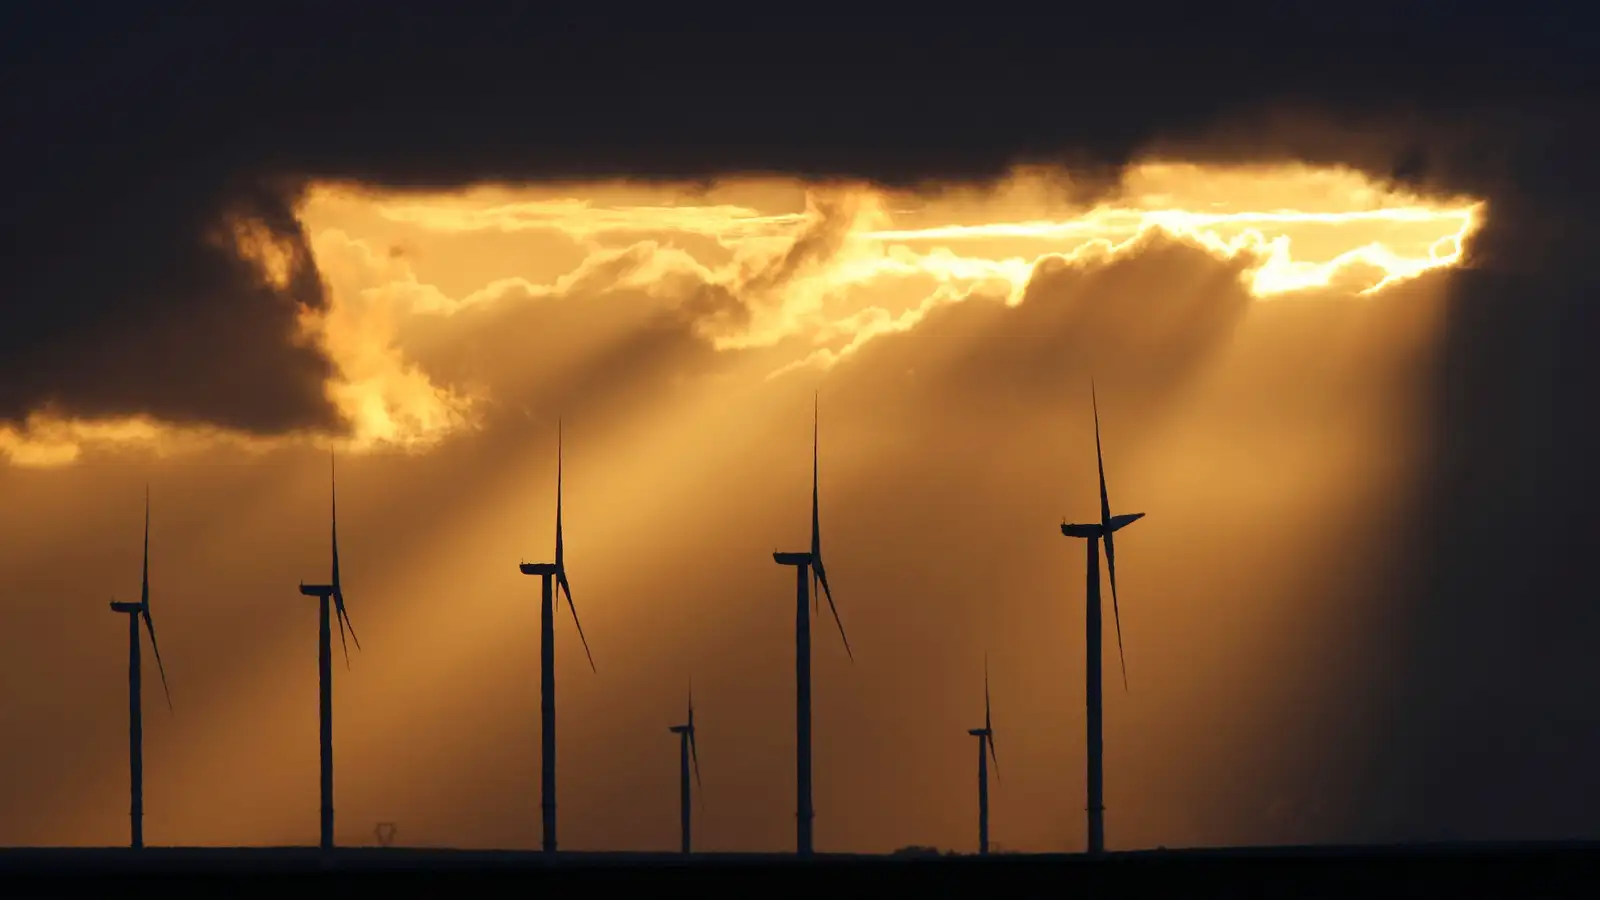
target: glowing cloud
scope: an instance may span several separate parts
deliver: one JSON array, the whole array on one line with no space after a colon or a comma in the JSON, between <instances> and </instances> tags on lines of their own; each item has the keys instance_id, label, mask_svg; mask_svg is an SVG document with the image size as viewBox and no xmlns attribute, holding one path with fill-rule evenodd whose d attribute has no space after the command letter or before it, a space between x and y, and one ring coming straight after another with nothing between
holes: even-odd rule
<instances>
[{"instance_id":1,"label":"glowing cloud","mask_svg":"<svg viewBox=\"0 0 1600 900\"><path fill-rule=\"evenodd\" d=\"M1243 260L1249 292L1260 299L1331 288L1356 298L1458 261L1483 212L1476 200L1426 198L1384 186L1353 170L1298 166L1223 168L1161 162L1131 167L1117 190L1087 210L1066 205L1058 173L1024 169L990 190L956 189L928 198L853 184L810 186L791 180L734 180L709 188L624 184L482 187L450 194L386 194L346 184L310 190L298 213L330 298L326 310L301 309L302 339L320 347L336 365L326 395L354 426L345 449L421 451L480 423L483 404L504 400L493 384L439 383L407 354L399 335L412 316L447 316L508 303L577 303L621 294L692 323L694 333L722 351L811 345L766 370L769 378L802 366L830 367L881 335L913 329L936 307L981 296L1019 304L1038 264L1050 258L1092 268L1138 249L1140 240L1158 230L1228 260ZM68 464L88 448L154 448L164 454L221 441L253 446L271 442L150 421L67 422L41 411L22 426L0 428L0 452L17 465ZM249 222L231 222L218 234L276 285L303 263ZM329 440L325 435L285 435L280 440Z\"/></svg>"}]
</instances>

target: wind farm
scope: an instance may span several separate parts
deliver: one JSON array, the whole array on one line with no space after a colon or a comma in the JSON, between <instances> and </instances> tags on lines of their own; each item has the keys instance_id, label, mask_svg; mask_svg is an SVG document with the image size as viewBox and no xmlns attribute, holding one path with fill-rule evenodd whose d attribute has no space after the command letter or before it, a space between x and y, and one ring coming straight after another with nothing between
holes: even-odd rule
<instances>
[{"instance_id":1,"label":"wind farm","mask_svg":"<svg viewBox=\"0 0 1600 900\"><path fill-rule=\"evenodd\" d=\"M332 630L337 624L346 668L351 666L350 645L361 651L343 594L338 525L338 487L334 457L329 457L330 576L326 583L299 584L299 595L318 600L319 842L315 848L192 848L148 846L143 829L141 622L153 646L169 708L171 703L151 612L149 498L147 490L140 601L111 603L129 622L129 719L132 834L127 848L115 851L58 849L0 850L0 868L49 873L70 868L126 873L192 868L218 872L276 871L429 872L522 868L572 870L630 868L637 872L682 872L684 866L759 866L763 872L803 865L844 878L862 877L876 866L904 872L907 863L1051 865L1088 883L1109 883L1111 870L1092 867L1099 860L1155 861L1198 879L1221 878L1242 859L1293 858L1315 873L1372 848L1274 848L1243 857L1205 850L1110 851L1106 844L1103 668L1100 552L1103 545L1124 694L1132 696L1124 657L1114 535L1143 518L1145 513L1112 513L1097 388L1090 382L1087 399L1094 436L1099 511L1095 520L1060 524L1061 536L1084 540L1083 637L1086 691L1081 718L1071 709L1059 710L1060 719L1085 736L1087 843L1075 852L1050 854L998 852L991 838L991 782L1000 783L988 653L983 658L983 723L965 732L976 741L976 844L971 852L876 855L818 851L813 826L813 622L826 598L849 665L856 660L834 600L822 551L820 399L813 396L810 536L806 550L772 552L773 563L794 570L795 844L791 853L729 853L695 846L695 799L702 786L694 689L691 681L683 721L667 728L678 740L679 852L563 850L557 840L555 608L564 596L591 672L598 675L570 590L564 517L565 443L561 422L556 423L554 551L550 562L519 563L520 574L539 578L540 776L541 849L500 851L341 846L335 838ZM1539 853L1547 865L1563 865L1589 851L1587 847L1473 848L1470 853ZM1078 593L1062 583L1056 596L1041 601L1075 608ZM1435 847L1434 858L1453 860L1462 848Z\"/></svg>"},{"instance_id":2,"label":"wind farm","mask_svg":"<svg viewBox=\"0 0 1600 900\"><path fill-rule=\"evenodd\" d=\"M0 895L122 895L139 876L212 876L212 893L303 891L271 874L319 875L478 900L493 873L518 893L690 896L1142 896L1587 896L1600 858L1600 619L1590 525L1600 504L1600 271L1594 35L1532 8L1176 14L1128 7L1123 28L1058 7L1023 17L864 8L831 22L806 9L650 19L612 7L420 10L241 5L181 17L162 4L18 5L4 23L6 215L0 236Z\"/></svg>"}]
</instances>

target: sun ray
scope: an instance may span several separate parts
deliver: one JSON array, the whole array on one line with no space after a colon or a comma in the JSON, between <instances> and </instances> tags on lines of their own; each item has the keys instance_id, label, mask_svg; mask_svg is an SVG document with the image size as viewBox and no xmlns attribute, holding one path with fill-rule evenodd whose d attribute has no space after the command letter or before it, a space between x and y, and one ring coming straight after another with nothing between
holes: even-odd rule
<instances>
[{"instance_id":1,"label":"sun ray","mask_svg":"<svg viewBox=\"0 0 1600 900\"><path fill-rule=\"evenodd\" d=\"M932 309L979 295L1019 304L1038 264L1053 257L1091 266L1134 251L1153 233L1164 233L1226 259L1243 259L1250 293L1261 300L1340 285L1356 298L1460 261L1469 237L1482 224L1483 204L1471 198L1428 198L1384 185L1354 170L1303 166L1221 167L1155 161L1129 168L1117 189L1084 209L1063 202L1060 173L1021 169L1002 185L921 196L853 184L810 185L791 179L732 179L702 191L669 185L607 184L479 187L453 193L392 195L346 183L310 189L298 212L331 297L326 310L302 309L300 338L321 348L335 366L325 394L353 425L344 437L299 433L271 438L140 418L84 421L46 408L19 425L0 426L0 455L21 466L71 465L89 451L143 450L165 455L221 444L249 450L287 443L338 443L343 452L423 451L480 425L482 408L499 400L483 385L442 382L409 357L400 334L416 316L451 316L508 303L582 302L627 291L666 314L698 315L697 332L721 352L794 345L797 353L769 368L769 378L807 365L827 369L885 334L914 330ZM282 283L295 262L247 221L230 221L216 239L232 240L240 257L259 267L264 283ZM497 237L503 250L451 255L462 241ZM573 265L553 268L532 261L563 256Z\"/></svg>"}]
</instances>

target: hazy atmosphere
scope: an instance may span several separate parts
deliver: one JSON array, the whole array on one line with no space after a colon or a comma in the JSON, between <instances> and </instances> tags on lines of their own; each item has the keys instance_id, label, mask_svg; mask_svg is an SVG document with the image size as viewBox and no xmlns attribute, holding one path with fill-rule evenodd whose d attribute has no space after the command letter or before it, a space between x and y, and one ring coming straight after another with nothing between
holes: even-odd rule
<instances>
[{"instance_id":1,"label":"hazy atmosphere","mask_svg":"<svg viewBox=\"0 0 1600 900\"><path fill-rule=\"evenodd\" d=\"M217 139L232 157L155 186L127 187L145 156L81 171L24 146L12 168L50 173L23 187L4 237L27 264L7 270L0 409L0 845L119 845L128 834L126 624L103 604L138 598L145 489L151 497L151 599L174 710L168 713L145 660L145 828L152 845L312 844L317 834L316 604L295 586L328 576L329 452L337 455L340 566L361 652L335 653L338 841L371 844L376 822L398 823L400 845L533 848L539 844L539 583L515 567L553 554L558 418L564 435L564 551L595 672L566 610L557 615L562 849L675 850L678 840L677 737L692 678L702 775L696 849L787 850L794 840L794 577L769 555L807 543L813 400L820 410L820 513L832 590L855 657L851 663L825 607L813 624L816 842L819 852L973 846L973 728L982 725L986 653L1001 781L991 783L991 837L1005 851L1075 851L1085 844L1083 553L1057 526L1099 517L1089 383L1095 383L1112 504L1147 516L1116 539L1126 692L1106 608L1107 847L1599 836L1596 615L1579 522L1595 494L1591 277L1575 265L1594 230L1569 196L1594 187L1567 156L1568 134L1502 144L1452 110L1406 120L1375 112L1364 129L1309 101L1244 107L1110 141L1065 135L1062 153L999 152L1005 164L927 161L894 178L894 154L784 157L755 144L686 165L686 145L583 163L566 147L517 169L489 151L425 142L387 156L374 142L269 138L283 111L263 106L247 135ZM64 210L51 185L71 185L86 202Z\"/></svg>"}]
</instances>

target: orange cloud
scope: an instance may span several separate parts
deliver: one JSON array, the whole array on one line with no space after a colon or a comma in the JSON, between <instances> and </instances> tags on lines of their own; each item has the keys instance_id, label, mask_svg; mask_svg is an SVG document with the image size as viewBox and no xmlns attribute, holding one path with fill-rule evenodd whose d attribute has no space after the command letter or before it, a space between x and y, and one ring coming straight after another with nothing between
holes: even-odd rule
<instances>
[{"instance_id":1,"label":"orange cloud","mask_svg":"<svg viewBox=\"0 0 1600 900\"><path fill-rule=\"evenodd\" d=\"M322 349L337 368L324 393L354 428L339 445L354 452L388 449L417 452L480 426L485 405L508 400L485 372L471 382L435 378L408 350L402 335L428 320L506 304L592 304L598 297L627 295L639 311L677 316L696 337L723 351L791 348L771 358L768 378L806 367L828 368L884 335L914 330L932 310L976 296L1023 302L1033 280L1063 263L1087 270L1116 263L1158 230L1239 265L1246 290L1260 301L1321 288L1357 297L1461 260L1462 245L1480 224L1482 204L1463 198L1440 201L1382 186L1353 170L1291 166L1226 168L1155 162L1128 168L1119 187L1085 210L1065 202L1057 173L1027 169L986 190L957 189L927 197L849 184L808 187L800 182L735 180L706 189L627 184L486 187L439 195L409 193L390 196L344 184L312 189L297 212L331 297L326 309L301 311L302 340ZM22 425L0 428L0 452L17 465L58 465L78 459L85 450L148 447L167 454L219 443L262 445L274 440L148 420L72 422L42 410ZM240 255L254 262L268 283L284 282L299 261L268 232L241 219L229 231ZM530 354L536 342L583 340L569 333L527 336ZM277 441L330 443L328 437L304 433Z\"/></svg>"}]
</instances>

